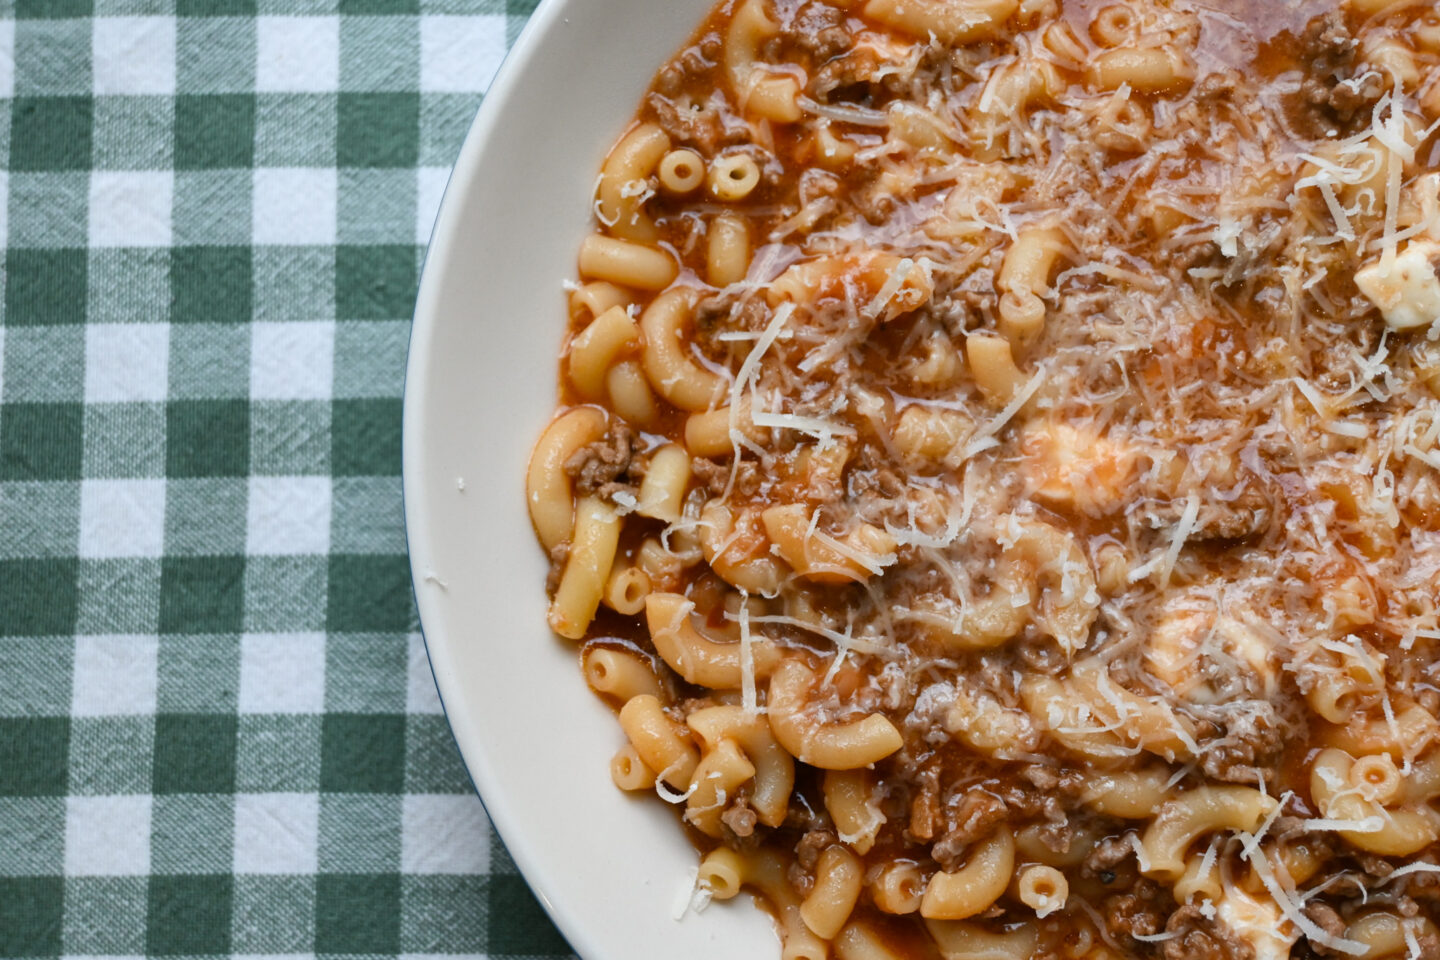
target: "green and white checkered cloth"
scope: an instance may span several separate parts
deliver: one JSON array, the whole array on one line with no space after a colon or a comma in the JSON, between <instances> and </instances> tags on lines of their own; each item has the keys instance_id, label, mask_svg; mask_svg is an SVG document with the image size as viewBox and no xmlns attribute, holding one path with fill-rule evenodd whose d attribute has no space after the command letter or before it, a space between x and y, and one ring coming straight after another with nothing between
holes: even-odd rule
<instances>
[{"instance_id":1,"label":"green and white checkered cloth","mask_svg":"<svg viewBox=\"0 0 1440 960\"><path fill-rule=\"evenodd\" d=\"M432 684L413 609L402 524L399 457L402 372L419 265L446 176L483 91L534 3L518 0L0 0L0 310L0 957L568 955L491 830L454 748Z\"/></svg>"}]
</instances>

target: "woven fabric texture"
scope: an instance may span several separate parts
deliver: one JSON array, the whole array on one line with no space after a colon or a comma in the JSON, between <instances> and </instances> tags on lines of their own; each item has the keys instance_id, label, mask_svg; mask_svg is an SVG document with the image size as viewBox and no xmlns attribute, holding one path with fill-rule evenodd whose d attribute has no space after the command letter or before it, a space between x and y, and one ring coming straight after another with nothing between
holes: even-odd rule
<instances>
[{"instance_id":1,"label":"woven fabric texture","mask_svg":"<svg viewBox=\"0 0 1440 960\"><path fill-rule=\"evenodd\" d=\"M466 777L436 698L412 603L400 505L400 419L403 365L419 265L450 166L487 85L534 4L527 0L0 0L0 601L0 956L569 956L494 835Z\"/></svg>"}]
</instances>

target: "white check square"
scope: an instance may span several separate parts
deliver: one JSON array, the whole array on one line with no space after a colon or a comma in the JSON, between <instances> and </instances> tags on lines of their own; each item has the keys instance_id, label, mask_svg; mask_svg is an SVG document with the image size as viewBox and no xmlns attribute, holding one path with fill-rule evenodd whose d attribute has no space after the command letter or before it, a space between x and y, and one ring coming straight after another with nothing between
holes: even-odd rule
<instances>
[{"instance_id":1,"label":"white check square","mask_svg":"<svg viewBox=\"0 0 1440 960\"><path fill-rule=\"evenodd\" d=\"M172 171L95 171L91 173L89 199L89 239L91 247L163 247L171 244L174 176Z\"/></svg>"},{"instance_id":2,"label":"white check square","mask_svg":"<svg viewBox=\"0 0 1440 960\"><path fill-rule=\"evenodd\" d=\"M425 244L429 242L438 212L449 178L450 168L438 167L420 167L417 174L416 243Z\"/></svg>"},{"instance_id":3,"label":"white check square","mask_svg":"<svg viewBox=\"0 0 1440 960\"><path fill-rule=\"evenodd\" d=\"M253 174L253 242L258 245L334 245L337 237L337 173L336 169L290 168L257 168Z\"/></svg>"},{"instance_id":4,"label":"white check square","mask_svg":"<svg viewBox=\"0 0 1440 960\"><path fill-rule=\"evenodd\" d=\"M402 812L401 872L418 874L482 874L488 871L490 863L489 823L479 799L472 794L454 795L412 795L404 796Z\"/></svg>"},{"instance_id":5,"label":"white check square","mask_svg":"<svg viewBox=\"0 0 1440 960\"><path fill-rule=\"evenodd\" d=\"M443 711L422 635L416 632L408 637L407 689L406 706L407 713L438 714Z\"/></svg>"},{"instance_id":6,"label":"white check square","mask_svg":"<svg viewBox=\"0 0 1440 960\"><path fill-rule=\"evenodd\" d=\"M433 16L421 18L420 38L421 92L482 92L488 88L506 52L506 17L502 15L489 16Z\"/></svg>"},{"instance_id":7,"label":"white check square","mask_svg":"<svg viewBox=\"0 0 1440 960\"><path fill-rule=\"evenodd\" d=\"M241 637L238 709L241 714L316 714L323 711L326 666L325 655L325 635L321 633L299 634L248 634Z\"/></svg>"},{"instance_id":8,"label":"white check square","mask_svg":"<svg viewBox=\"0 0 1440 960\"><path fill-rule=\"evenodd\" d=\"M165 323L137 324L87 324L85 328L85 399L87 403L162 401L167 398L170 327Z\"/></svg>"},{"instance_id":9,"label":"white check square","mask_svg":"<svg viewBox=\"0 0 1440 960\"><path fill-rule=\"evenodd\" d=\"M296 92L323 93L337 91L339 84L339 18L332 16L261 16L256 21L257 35L256 89L260 92Z\"/></svg>"},{"instance_id":10,"label":"white check square","mask_svg":"<svg viewBox=\"0 0 1440 960\"><path fill-rule=\"evenodd\" d=\"M321 555L329 552L332 490L330 477L276 477L256 476L250 478L247 512L247 553L251 555Z\"/></svg>"},{"instance_id":11,"label":"white check square","mask_svg":"<svg viewBox=\"0 0 1440 960\"><path fill-rule=\"evenodd\" d=\"M86 479L81 485L79 556L88 559L127 557L159 558L163 555L166 488L164 479Z\"/></svg>"},{"instance_id":12,"label":"white check square","mask_svg":"<svg viewBox=\"0 0 1440 960\"><path fill-rule=\"evenodd\" d=\"M0 98L10 99L14 94L14 55L15 21L11 19L0 20Z\"/></svg>"},{"instance_id":13,"label":"white check square","mask_svg":"<svg viewBox=\"0 0 1440 960\"><path fill-rule=\"evenodd\" d=\"M319 804L317 795L308 793L266 793L262 794L240 794L235 797L234 830L234 870L235 874L313 875L317 870Z\"/></svg>"},{"instance_id":14,"label":"white check square","mask_svg":"<svg viewBox=\"0 0 1440 960\"><path fill-rule=\"evenodd\" d=\"M280 400L327 399L332 396L335 325L329 321L310 322L257 322L251 326L250 395L252 399Z\"/></svg>"},{"instance_id":15,"label":"white check square","mask_svg":"<svg viewBox=\"0 0 1440 960\"><path fill-rule=\"evenodd\" d=\"M65 848L65 875L70 876L144 876L150 871L150 840L152 797L148 795L124 796L71 796L67 798Z\"/></svg>"},{"instance_id":16,"label":"white check square","mask_svg":"<svg viewBox=\"0 0 1440 960\"><path fill-rule=\"evenodd\" d=\"M143 635L83 635L75 637L71 715L84 717L139 716L153 714L156 710L158 682L158 637Z\"/></svg>"},{"instance_id":17,"label":"white check square","mask_svg":"<svg viewBox=\"0 0 1440 960\"><path fill-rule=\"evenodd\" d=\"M149 17L98 17L93 22L92 47L94 92L100 95L172 95L176 88L176 21L173 17L153 16Z\"/></svg>"}]
</instances>

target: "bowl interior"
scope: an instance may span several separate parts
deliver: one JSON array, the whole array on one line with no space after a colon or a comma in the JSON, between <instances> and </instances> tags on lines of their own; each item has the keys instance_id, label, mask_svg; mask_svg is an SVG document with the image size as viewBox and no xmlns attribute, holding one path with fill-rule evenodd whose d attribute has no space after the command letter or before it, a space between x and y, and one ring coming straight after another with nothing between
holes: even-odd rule
<instances>
[{"instance_id":1,"label":"bowl interior","mask_svg":"<svg viewBox=\"0 0 1440 960\"><path fill-rule=\"evenodd\" d=\"M404 416L404 475L406 520L419 609L437 683L463 757L493 820L533 889L578 953L590 960L690 957L696 960L779 955L770 920L744 902L675 918L688 895L697 857L671 811L653 797L627 797L614 788L608 774L610 756L624 741L611 712L588 691L580 675L576 646L551 634L545 624L545 561L533 537L524 502L523 473L531 446L556 405L557 357L566 314L562 282L574 276L576 248L588 229L593 180L606 150L629 121L651 76L698 25L710 0L545 0L503 67L465 144L442 205L420 288L408 366Z\"/></svg>"}]
</instances>

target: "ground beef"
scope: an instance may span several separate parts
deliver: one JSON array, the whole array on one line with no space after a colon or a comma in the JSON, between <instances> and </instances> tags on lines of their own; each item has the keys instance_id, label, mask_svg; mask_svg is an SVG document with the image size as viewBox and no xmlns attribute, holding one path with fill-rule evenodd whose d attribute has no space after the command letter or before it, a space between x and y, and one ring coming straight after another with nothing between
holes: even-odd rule
<instances>
[{"instance_id":1,"label":"ground beef","mask_svg":"<svg viewBox=\"0 0 1440 960\"><path fill-rule=\"evenodd\" d=\"M553 595L558 588L563 574L564 567L570 551L571 545L568 540L558 544L549 551L550 566L546 581L546 590L548 595Z\"/></svg>"},{"instance_id":2,"label":"ground beef","mask_svg":"<svg viewBox=\"0 0 1440 960\"><path fill-rule=\"evenodd\" d=\"M795 848L796 861L804 870L813 872L818 862L819 855L827 848L837 842L836 834L830 830L820 829L813 829L806 832Z\"/></svg>"},{"instance_id":3,"label":"ground beef","mask_svg":"<svg viewBox=\"0 0 1440 960\"><path fill-rule=\"evenodd\" d=\"M714 155L726 143L725 128L717 110L708 105L689 104L682 100L675 100L658 93L652 93L647 96L646 103L660 127L668 134L675 145L693 146L705 155Z\"/></svg>"},{"instance_id":4,"label":"ground beef","mask_svg":"<svg viewBox=\"0 0 1440 960\"><path fill-rule=\"evenodd\" d=\"M1224 782L1257 785L1263 777L1273 783L1273 765L1287 740L1297 733L1295 725L1287 721L1275 705L1267 701L1249 700L1222 709L1218 716L1222 729L1218 737L1203 741L1201 763L1206 776Z\"/></svg>"},{"instance_id":5,"label":"ground beef","mask_svg":"<svg viewBox=\"0 0 1440 960\"><path fill-rule=\"evenodd\" d=\"M1355 60L1358 46L1341 11L1335 10L1311 21L1302 39L1301 57L1308 75L1299 93L1302 108L1297 117L1312 127L1321 130L1349 124L1359 115L1367 115L1384 91L1381 78L1373 73L1355 78Z\"/></svg>"},{"instance_id":6,"label":"ground beef","mask_svg":"<svg viewBox=\"0 0 1440 960\"><path fill-rule=\"evenodd\" d=\"M851 44L850 32L843 26L845 15L840 9L825 3L809 2L800 7L793 19L782 32L783 36L801 50L805 51L817 62L827 61L849 48Z\"/></svg>"},{"instance_id":7,"label":"ground beef","mask_svg":"<svg viewBox=\"0 0 1440 960\"><path fill-rule=\"evenodd\" d=\"M1098 843L1084 861L1082 867L1082 876L1095 877L1106 883L1112 882L1107 877L1113 878L1117 867L1133 856L1134 848L1128 835L1107 838Z\"/></svg>"},{"instance_id":8,"label":"ground beef","mask_svg":"<svg viewBox=\"0 0 1440 960\"><path fill-rule=\"evenodd\" d=\"M565 472L574 483L577 495L588 495L613 493L613 485L627 477L634 459L635 441L633 432L623 420L614 417L606 436L577 450L564 465Z\"/></svg>"},{"instance_id":9,"label":"ground beef","mask_svg":"<svg viewBox=\"0 0 1440 960\"><path fill-rule=\"evenodd\" d=\"M693 457L691 465L692 475L699 486L707 490L713 496L717 497L722 494L730 472L729 467L703 457Z\"/></svg>"},{"instance_id":10,"label":"ground beef","mask_svg":"<svg viewBox=\"0 0 1440 960\"><path fill-rule=\"evenodd\" d=\"M879 61L873 50L861 48L832 61L817 70L810 84L809 92L814 99L821 103L844 102L868 105L873 98L871 83L880 65Z\"/></svg>"},{"instance_id":11,"label":"ground beef","mask_svg":"<svg viewBox=\"0 0 1440 960\"><path fill-rule=\"evenodd\" d=\"M722 813L720 818L723 824L737 837L748 837L752 835L758 818L755 812L748 804L741 800L732 805Z\"/></svg>"},{"instance_id":12,"label":"ground beef","mask_svg":"<svg viewBox=\"0 0 1440 960\"><path fill-rule=\"evenodd\" d=\"M1207 919L1195 905L1181 906L1171 914L1165 928L1167 933L1179 933L1175 938L1165 941L1161 951L1166 960L1253 960L1256 951L1251 946L1218 921Z\"/></svg>"},{"instance_id":13,"label":"ground beef","mask_svg":"<svg viewBox=\"0 0 1440 960\"><path fill-rule=\"evenodd\" d=\"M951 871L962 863L964 855L972 843L986 838L992 833L995 826L1009 816L1009 810L1001 800L987 793L971 792L964 795L946 810L946 821L949 828L944 836L932 846L932 855L945 871Z\"/></svg>"},{"instance_id":14,"label":"ground beef","mask_svg":"<svg viewBox=\"0 0 1440 960\"><path fill-rule=\"evenodd\" d=\"M1331 907L1323 903L1313 902L1305 907L1305 915L1328 935L1338 937L1343 936L1346 925L1337 912ZM1345 955L1321 944L1311 941L1308 945L1316 954L1326 957Z\"/></svg>"},{"instance_id":15,"label":"ground beef","mask_svg":"<svg viewBox=\"0 0 1440 960\"><path fill-rule=\"evenodd\" d=\"M1111 896L1104 901L1104 914L1110 935L1118 939L1137 936L1152 936L1163 929L1164 913L1152 892L1142 884L1136 886L1135 892Z\"/></svg>"}]
</instances>

